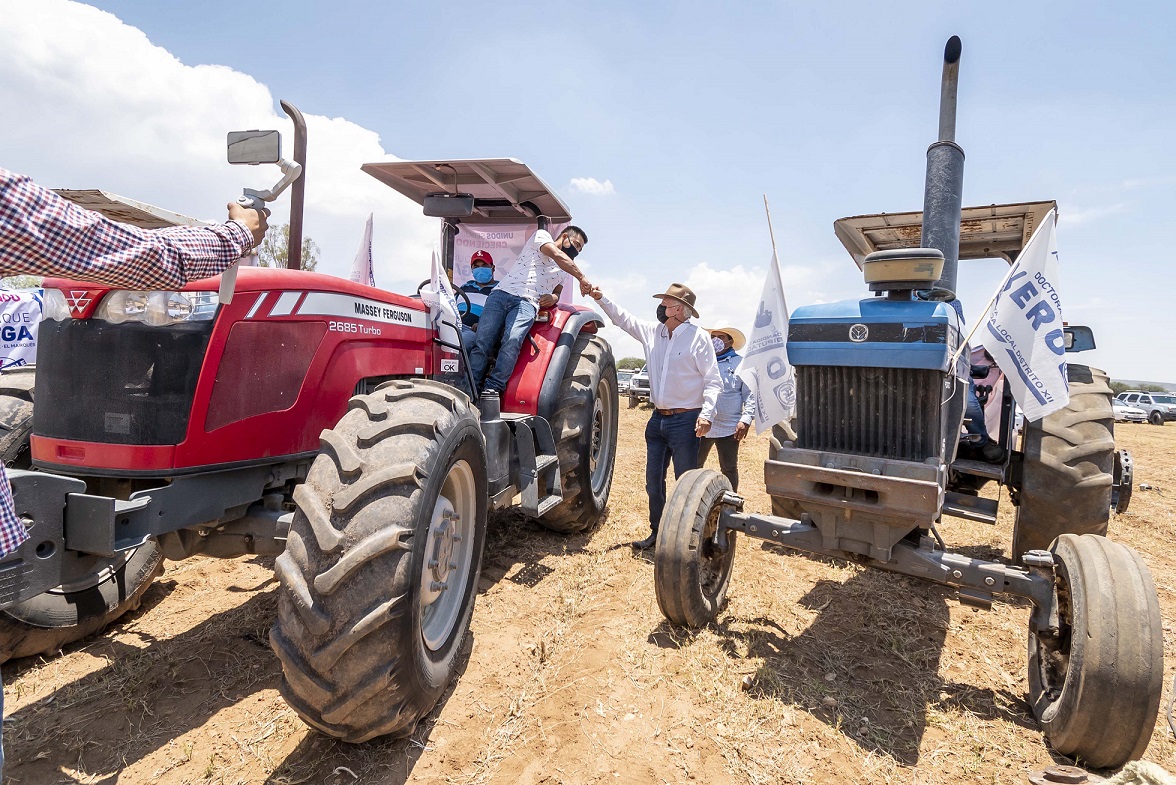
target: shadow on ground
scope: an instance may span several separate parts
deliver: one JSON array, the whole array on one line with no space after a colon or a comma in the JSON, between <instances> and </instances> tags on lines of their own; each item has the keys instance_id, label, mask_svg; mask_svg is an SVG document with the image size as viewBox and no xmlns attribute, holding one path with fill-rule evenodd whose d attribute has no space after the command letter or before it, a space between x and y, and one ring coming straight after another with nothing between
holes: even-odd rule
<instances>
[{"instance_id":1,"label":"shadow on ground","mask_svg":"<svg viewBox=\"0 0 1176 785\"><path fill-rule=\"evenodd\" d=\"M984 720L1002 720L1022 727L1037 728L1023 697L1006 690L981 689L940 678L940 661L950 620L947 603L953 590L926 582L873 570L864 570L843 583L821 580L799 601L802 606L818 613L811 625L794 636L772 619L722 617L712 628L729 657L763 659L763 664L753 677L749 692L753 697L774 699L796 706L847 736L866 752L883 754L906 766L918 763L931 712L960 708ZM688 646L692 637L667 625L653 631L649 640L659 646Z\"/></svg>"}]
</instances>

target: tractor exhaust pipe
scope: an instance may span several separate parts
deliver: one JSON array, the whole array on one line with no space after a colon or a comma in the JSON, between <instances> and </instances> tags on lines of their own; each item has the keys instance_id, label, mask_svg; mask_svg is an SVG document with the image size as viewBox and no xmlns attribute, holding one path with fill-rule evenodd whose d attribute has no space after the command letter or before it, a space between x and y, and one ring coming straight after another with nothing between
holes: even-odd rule
<instances>
[{"instance_id":1,"label":"tractor exhaust pipe","mask_svg":"<svg viewBox=\"0 0 1176 785\"><path fill-rule=\"evenodd\" d=\"M921 247L939 249L944 257L943 272L935 288L955 292L957 284L962 195L964 151L955 141L958 75L962 44L959 36L952 36L945 46L941 88L941 98L939 124L939 139L928 148L921 242Z\"/></svg>"},{"instance_id":2,"label":"tractor exhaust pipe","mask_svg":"<svg viewBox=\"0 0 1176 785\"><path fill-rule=\"evenodd\" d=\"M293 159L302 167L302 175L292 184L289 223L289 241L287 267L296 270L301 269L301 257L305 195L307 139L306 124L301 112L293 105L282 99L280 105L293 122L295 131Z\"/></svg>"}]
</instances>

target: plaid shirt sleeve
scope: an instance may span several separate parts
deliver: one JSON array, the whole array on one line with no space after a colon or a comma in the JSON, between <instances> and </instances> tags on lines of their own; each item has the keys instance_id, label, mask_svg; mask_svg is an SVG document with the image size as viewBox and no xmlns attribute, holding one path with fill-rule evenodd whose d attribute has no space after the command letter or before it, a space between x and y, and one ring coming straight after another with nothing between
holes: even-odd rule
<instances>
[{"instance_id":1,"label":"plaid shirt sleeve","mask_svg":"<svg viewBox=\"0 0 1176 785\"><path fill-rule=\"evenodd\" d=\"M253 247L253 235L244 225L234 222L204 227L177 227L149 230L120 223L80 207L33 183L30 179L0 168L0 275L22 274L59 276L130 289L178 289L189 281L215 276L226 269Z\"/></svg>"},{"instance_id":2,"label":"plaid shirt sleeve","mask_svg":"<svg viewBox=\"0 0 1176 785\"><path fill-rule=\"evenodd\" d=\"M0 557L6 556L17 549L29 536L24 525L19 520L15 512L11 489L7 475L0 463Z\"/></svg>"}]
</instances>

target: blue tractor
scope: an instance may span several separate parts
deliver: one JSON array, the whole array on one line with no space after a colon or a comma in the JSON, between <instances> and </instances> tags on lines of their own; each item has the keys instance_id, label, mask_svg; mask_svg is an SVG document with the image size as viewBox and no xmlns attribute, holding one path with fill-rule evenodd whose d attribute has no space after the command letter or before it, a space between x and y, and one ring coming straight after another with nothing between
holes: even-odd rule
<instances>
[{"instance_id":1,"label":"blue tractor","mask_svg":"<svg viewBox=\"0 0 1176 785\"><path fill-rule=\"evenodd\" d=\"M1135 550L1105 538L1111 511L1125 509L1131 484L1129 455L1115 452L1110 387L1102 370L1068 363L1069 406L1017 431L1014 402L1006 384L989 391L973 381L967 352L957 351L967 336L954 301L959 259L1002 257L1012 262L1053 202L961 208L963 151L953 139L960 41L954 36L945 49L939 139L929 147L924 211L841 219L834 229L862 269L873 296L858 300L797 308L790 318L786 352L796 371L796 420L775 428L764 475L773 515L749 514L722 474L702 468L682 475L667 503L659 528L654 581L660 609L673 624L695 627L712 621L725 605L738 533L817 555L841 558L957 588L960 602L987 610L996 594L1019 596L1033 603L1028 635L1029 702L1054 750L1095 767L1115 767L1143 755L1155 727L1163 680L1163 644L1158 599L1150 573ZM977 493L989 481L1005 486L1017 508L1011 559L991 561L949 552L936 528L948 516L995 524L998 503ZM978 456L964 433L966 399L972 386L992 397L994 451ZM1066 351L1094 348L1089 328L1066 327Z\"/></svg>"}]
</instances>

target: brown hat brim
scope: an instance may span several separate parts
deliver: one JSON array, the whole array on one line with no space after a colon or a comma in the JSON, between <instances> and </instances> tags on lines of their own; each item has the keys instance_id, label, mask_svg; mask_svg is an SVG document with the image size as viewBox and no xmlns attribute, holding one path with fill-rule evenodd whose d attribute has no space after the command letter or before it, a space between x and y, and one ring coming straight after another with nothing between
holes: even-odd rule
<instances>
[{"instance_id":1,"label":"brown hat brim","mask_svg":"<svg viewBox=\"0 0 1176 785\"><path fill-rule=\"evenodd\" d=\"M675 300L684 305L688 308L694 318L699 318L699 313L694 306L682 298L668 293L661 294L652 295L654 299L668 298Z\"/></svg>"}]
</instances>

